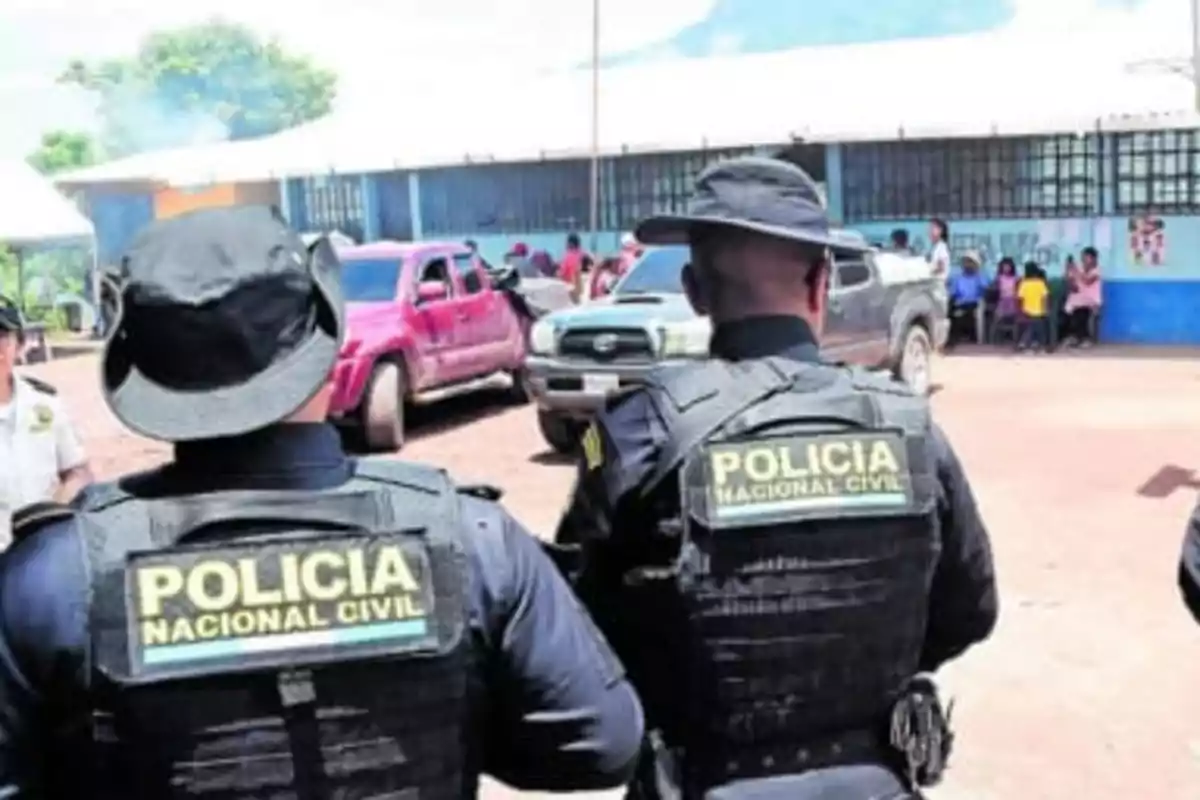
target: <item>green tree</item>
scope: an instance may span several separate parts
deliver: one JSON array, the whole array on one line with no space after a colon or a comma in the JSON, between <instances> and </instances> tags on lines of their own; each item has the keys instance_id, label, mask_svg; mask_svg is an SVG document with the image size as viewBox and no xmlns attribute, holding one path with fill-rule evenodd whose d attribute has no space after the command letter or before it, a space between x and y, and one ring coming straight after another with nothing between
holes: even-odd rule
<instances>
[{"instance_id":1,"label":"green tree","mask_svg":"<svg viewBox=\"0 0 1200 800\"><path fill-rule=\"evenodd\" d=\"M28 157L28 162L45 175L52 175L61 171L81 168L93 165L98 159L98 149L94 138L85 132L54 130L43 134L38 149Z\"/></svg>"},{"instance_id":2,"label":"green tree","mask_svg":"<svg viewBox=\"0 0 1200 800\"><path fill-rule=\"evenodd\" d=\"M18 273L19 263L15 253L0 241L0 296L16 301L18 292Z\"/></svg>"},{"instance_id":3,"label":"green tree","mask_svg":"<svg viewBox=\"0 0 1200 800\"><path fill-rule=\"evenodd\" d=\"M60 82L79 86L98 95L103 123L105 151L116 156L145 150L227 139L243 139L273 133L328 114L336 95L337 75L314 64L309 57L287 53L277 40L263 40L245 26L215 20L199 25L155 33L144 39L134 57L97 63L72 62L60 77Z\"/></svg>"}]
</instances>

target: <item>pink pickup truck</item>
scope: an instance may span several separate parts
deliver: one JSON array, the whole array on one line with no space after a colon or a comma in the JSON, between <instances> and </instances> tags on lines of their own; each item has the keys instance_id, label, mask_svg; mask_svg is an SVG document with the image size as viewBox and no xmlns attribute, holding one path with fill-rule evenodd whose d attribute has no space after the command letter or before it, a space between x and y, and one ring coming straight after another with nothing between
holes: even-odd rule
<instances>
[{"instance_id":1,"label":"pink pickup truck","mask_svg":"<svg viewBox=\"0 0 1200 800\"><path fill-rule=\"evenodd\" d=\"M335 421L361 426L368 447L374 450L398 450L404 442L404 404L473 388L500 372L510 374L517 399L524 400L523 363L526 351L526 323L519 318L503 292L495 290L482 262L461 244L441 242L379 242L340 250L343 292L347 305L347 332L334 374L334 395L331 412Z\"/></svg>"}]
</instances>

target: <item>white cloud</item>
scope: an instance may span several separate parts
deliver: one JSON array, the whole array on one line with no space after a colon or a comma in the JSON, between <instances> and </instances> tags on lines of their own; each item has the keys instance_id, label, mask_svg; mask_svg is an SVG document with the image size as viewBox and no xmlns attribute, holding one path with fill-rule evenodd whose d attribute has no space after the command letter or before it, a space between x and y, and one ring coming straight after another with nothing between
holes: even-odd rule
<instances>
[{"instance_id":1,"label":"white cloud","mask_svg":"<svg viewBox=\"0 0 1200 800\"><path fill-rule=\"evenodd\" d=\"M1018 35L1028 33L1070 35L1084 33L1101 34L1114 50L1130 57L1168 57L1189 53L1191 44L1191 25L1189 4L1183 0L1145 0L1134 8L1117 7L1104 10L1096 8L1096 0L1016 0L1016 15L1004 32ZM1031 53L1030 57L1054 61L1055 52Z\"/></svg>"},{"instance_id":2,"label":"white cloud","mask_svg":"<svg viewBox=\"0 0 1200 800\"><path fill-rule=\"evenodd\" d=\"M726 56L738 53L741 49L743 42L743 37L737 34L722 33L713 36L708 49L708 55L713 56Z\"/></svg>"},{"instance_id":3,"label":"white cloud","mask_svg":"<svg viewBox=\"0 0 1200 800\"><path fill-rule=\"evenodd\" d=\"M52 92L53 78L69 58L108 58L130 52L149 31L219 16L242 22L308 53L340 74L342 88L340 105L381 104L398 95L443 93L490 83L498 85L538 71L569 67L589 58L592 45L592 3L585 0L294 0L288 3L252 2L248 0L206 0L185 4L164 3L159 0L109 0L101 5L82 0L3 0L0 4L0 107L6 108L6 121L0 132L0 156L27 152L41 131L66 119L78 122L79 98L45 104L38 90ZM716 0L601 0L601 48L604 53L622 52L671 37L674 32L707 16ZM21 73L20 88L5 85L12 73Z\"/></svg>"}]
</instances>

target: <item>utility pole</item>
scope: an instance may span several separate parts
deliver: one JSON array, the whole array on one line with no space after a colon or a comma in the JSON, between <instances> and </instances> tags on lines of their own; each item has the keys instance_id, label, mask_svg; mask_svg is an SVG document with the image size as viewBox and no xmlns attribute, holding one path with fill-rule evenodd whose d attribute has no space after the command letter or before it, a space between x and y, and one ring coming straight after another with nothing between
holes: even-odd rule
<instances>
[{"instance_id":1,"label":"utility pole","mask_svg":"<svg viewBox=\"0 0 1200 800\"><path fill-rule=\"evenodd\" d=\"M1194 105L1196 113L1200 113L1200 0L1190 0L1192 31L1192 76L1194 91Z\"/></svg>"},{"instance_id":2,"label":"utility pole","mask_svg":"<svg viewBox=\"0 0 1200 800\"><path fill-rule=\"evenodd\" d=\"M600 0L592 0L592 52L591 75L591 140L590 201L589 216L590 238L589 250L594 255L598 248L600 185L600 125L599 121L600 107ZM1200 0L1192 0L1194 9Z\"/></svg>"}]
</instances>

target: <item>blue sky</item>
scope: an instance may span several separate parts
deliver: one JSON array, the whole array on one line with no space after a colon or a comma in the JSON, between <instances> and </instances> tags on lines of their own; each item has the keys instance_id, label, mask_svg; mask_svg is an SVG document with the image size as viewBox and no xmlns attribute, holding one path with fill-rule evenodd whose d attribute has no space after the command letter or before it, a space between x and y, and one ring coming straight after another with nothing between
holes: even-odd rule
<instances>
[{"instance_id":1,"label":"blue sky","mask_svg":"<svg viewBox=\"0 0 1200 800\"><path fill-rule=\"evenodd\" d=\"M380 102L380 87L433 92L479 89L481 80L501 88L507 82L538 71L568 68L586 61L591 50L591 4L585 0L407 0L198 0L178 5L155 0L110 0L102 4L80 0L0 0L0 107L5 108L5 124L0 127L0 157L24 154L35 144L40 131L57 126L86 128L93 124L92 104L84 94L53 85L53 78L70 58L100 58L131 53L141 36L154 29L220 16L243 22L313 56L342 75L342 106ZM1152 8L1187 11L1182 0L839 0L603 0L602 41L608 63L774 50L802 46L967 33L1025 25L1061 27L1066 36L1084 19L1139 14Z\"/></svg>"}]
</instances>

